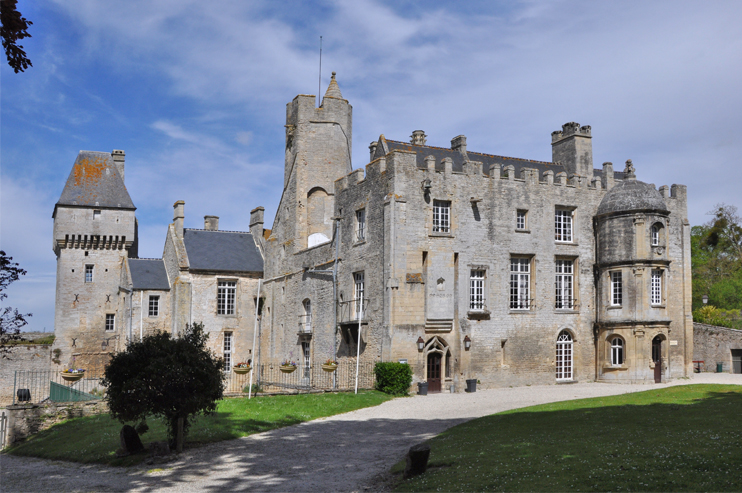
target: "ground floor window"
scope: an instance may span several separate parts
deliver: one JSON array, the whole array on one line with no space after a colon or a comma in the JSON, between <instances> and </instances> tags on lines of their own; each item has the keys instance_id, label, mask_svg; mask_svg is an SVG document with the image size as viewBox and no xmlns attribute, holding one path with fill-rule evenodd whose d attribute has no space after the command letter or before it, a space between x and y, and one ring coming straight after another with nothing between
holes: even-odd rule
<instances>
[{"instance_id":1,"label":"ground floor window","mask_svg":"<svg viewBox=\"0 0 742 493\"><path fill-rule=\"evenodd\" d=\"M611 354L610 361L612 366L621 366L624 362L624 341L619 337L614 337L611 341Z\"/></svg>"},{"instance_id":2,"label":"ground floor window","mask_svg":"<svg viewBox=\"0 0 742 493\"><path fill-rule=\"evenodd\" d=\"M224 332L223 352L223 356L225 365L225 371L229 372L232 368L232 348L233 344L232 337L232 332Z\"/></svg>"},{"instance_id":3,"label":"ground floor window","mask_svg":"<svg viewBox=\"0 0 742 493\"><path fill-rule=\"evenodd\" d=\"M558 336L556 348L556 381L567 381L573 379L573 340L571 334L566 331L562 331Z\"/></svg>"}]
</instances>

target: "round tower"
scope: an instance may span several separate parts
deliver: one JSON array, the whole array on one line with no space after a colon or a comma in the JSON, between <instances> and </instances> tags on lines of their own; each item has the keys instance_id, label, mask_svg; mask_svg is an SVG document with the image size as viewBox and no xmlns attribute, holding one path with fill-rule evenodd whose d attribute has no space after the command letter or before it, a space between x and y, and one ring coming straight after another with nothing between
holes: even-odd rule
<instances>
[{"instance_id":1,"label":"round tower","mask_svg":"<svg viewBox=\"0 0 742 493\"><path fill-rule=\"evenodd\" d=\"M595 219L597 260L596 267L598 300L596 329L597 379L613 381L665 381L668 375L668 349L671 317L667 312L667 289L670 266L667 248L669 210L661 194L651 185L637 180L630 159L624 171L624 180L616 184L605 196L599 205Z\"/></svg>"}]
</instances>

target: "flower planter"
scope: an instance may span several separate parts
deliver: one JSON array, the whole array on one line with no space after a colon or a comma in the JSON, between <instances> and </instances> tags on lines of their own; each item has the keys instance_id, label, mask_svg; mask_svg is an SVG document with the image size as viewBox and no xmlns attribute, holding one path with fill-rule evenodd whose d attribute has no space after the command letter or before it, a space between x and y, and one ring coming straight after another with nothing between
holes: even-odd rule
<instances>
[{"instance_id":1,"label":"flower planter","mask_svg":"<svg viewBox=\"0 0 742 493\"><path fill-rule=\"evenodd\" d=\"M250 372L251 371L251 367L234 367L233 369L234 373L239 374L246 374Z\"/></svg>"},{"instance_id":2,"label":"flower planter","mask_svg":"<svg viewBox=\"0 0 742 493\"><path fill-rule=\"evenodd\" d=\"M297 367L292 365L283 365L279 367L280 371L284 373L291 373L295 371Z\"/></svg>"},{"instance_id":3,"label":"flower planter","mask_svg":"<svg viewBox=\"0 0 742 493\"><path fill-rule=\"evenodd\" d=\"M83 378L84 374L84 372L74 373L60 372L61 375L64 380L70 382L74 382L79 380Z\"/></svg>"},{"instance_id":4,"label":"flower planter","mask_svg":"<svg viewBox=\"0 0 742 493\"><path fill-rule=\"evenodd\" d=\"M321 366L324 371L327 372L332 372L336 371L337 367L337 365L335 364L322 364Z\"/></svg>"}]
</instances>

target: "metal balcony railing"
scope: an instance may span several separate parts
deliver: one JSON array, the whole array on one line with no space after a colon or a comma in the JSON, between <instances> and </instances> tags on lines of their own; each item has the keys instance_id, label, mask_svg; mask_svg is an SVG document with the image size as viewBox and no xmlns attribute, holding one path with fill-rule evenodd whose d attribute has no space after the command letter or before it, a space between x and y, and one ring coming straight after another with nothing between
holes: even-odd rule
<instances>
[{"instance_id":1,"label":"metal balcony railing","mask_svg":"<svg viewBox=\"0 0 742 493\"><path fill-rule=\"evenodd\" d=\"M370 299L366 298L363 298L363 302L361 307L361 300L352 300L340 302L338 304L338 323L343 324L343 323L360 322L366 322L366 313Z\"/></svg>"},{"instance_id":2,"label":"metal balcony railing","mask_svg":"<svg viewBox=\"0 0 742 493\"><path fill-rule=\"evenodd\" d=\"M299 315L298 330L300 334L312 334L312 318L311 314L309 315Z\"/></svg>"}]
</instances>

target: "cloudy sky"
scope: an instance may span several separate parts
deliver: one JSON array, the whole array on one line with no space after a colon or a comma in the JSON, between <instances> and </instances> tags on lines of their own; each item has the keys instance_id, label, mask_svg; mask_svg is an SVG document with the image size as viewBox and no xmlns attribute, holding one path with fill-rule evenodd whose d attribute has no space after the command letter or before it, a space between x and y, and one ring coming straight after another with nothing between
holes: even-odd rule
<instances>
[{"instance_id":1,"label":"cloudy sky","mask_svg":"<svg viewBox=\"0 0 742 493\"><path fill-rule=\"evenodd\" d=\"M186 200L186 227L203 227L203 215L219 215L221 230L248 230L249 211L260 204L266 208L266 227L270 227L282 188L285 105L297 94L317 94L319 37L323 35L322 94L334 70L343 93L354 107L353 167L368 163L368 144L382 133L393 140L407 140L413 129L425 129L430 145L448 147L454 135L467 135L469 150L541 160L551 160L550 133L569 120L592 126L595 166L610 160L619 171L628 157L634 161L639 179L658 185L688 184L690 223L707 222L706 213L720 201L739 206L742 177L742 10L738 1L494 1L444 2L408 0L299 1L93 0L19 0L19 10L34 23L24 44L34 67L17 75L3 63L1 70L0 246L30 272L9 290L9 304L34 313L29 329L53 330L55 272L51 214L79 150L126 150L126 184L138 211L141 257L160 257L174 201Z\"/></svg>"}]
</instances>

